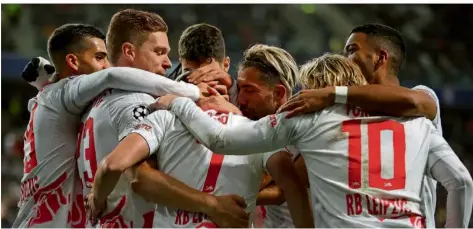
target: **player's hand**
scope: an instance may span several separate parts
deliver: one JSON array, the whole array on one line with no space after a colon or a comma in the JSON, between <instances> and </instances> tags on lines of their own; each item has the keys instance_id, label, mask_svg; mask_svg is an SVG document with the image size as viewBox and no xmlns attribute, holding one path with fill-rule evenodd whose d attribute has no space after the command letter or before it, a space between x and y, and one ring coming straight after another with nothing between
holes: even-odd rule
<instances>
[{"instance_id":1,"label":"player's hand","mask_svg":"<svg viewBox=\"0 0 473 229\"><path fill-rule=\"evenodd\" d=\"M334 87L328 87L320 89L302 90L297 94L289 99L286 103L281 106L277 112L278 113L284 112L288 112L286 116L288 118L295 116L314 112L319 111L328 107L334 104Z\"/></svg>"},{"instance_id":2,"label":"player's hand","mask_svg":"<svg viewBox=\"0 0 473 229\"><path fill-rule=\"evenodd\" d=\"M223 95L223 96L214 88L209 87L208 89L209 93L213 96L208 97L204 97L200 99L197 103L199 107L203 110L211 110L209 109L215 110L220 113L231 113L239 115L242 115L241 111L234 105L227 100L229 100L228 95Z\"/></svg>"},{"instance_id":3,"label":"player's hand","mask_svg":"<svg viewBox=\"0 0 473 229\"><path fill-rule=\"evenodd\" d=\"M175 95L169 94L167 94L167 95L157 98L155 103L152 104L148 107L152 110L165 110L169 109L170 104L175 100L173 99L180 97Z\"/></svg>"},{"instance_id":4,"label":"player's hand","mask_svg":"<svg viewBox=\"0 0 473 229\"><path fill-rule=\"evenodd\" d=\"M213 203L212 203L209 211L205 212L210 218L211 221L215 223L218 227L223 228L247 228L249 224L249 214L245 212L246 205L245 201L242 197L235 195L224 195L222 196L215 196Z\"/></svg>"},{"instance_id":5,"label":"player's hand","mask_svg":"<svg viewBox=\"0 0 473 229\"><path fill-rule=\"evenodd\" d=\"M102 202L97 201L94 195L93 196L93 191L91 190L84 200L86 202L84 203L87 214L89 220L93 226L97 223L103 212L105 211L106 207L106 201Z\"/></svg>"},{"instance_id":6,"label":"player's hand","mask_svg":"<svg viewBox=\"0 0 473 229\"><path fill-rule=\"evenodd\" d=\"M198 83L205 82L216 81L220 82L220 84L224 85L228 88L232 87L233 82L232 78L228 73L223 70L217 61L213 61L213 62L209 64L197 69L190 74L187 78L189 83L200 84Z\"/></svg>"}]
</instances>

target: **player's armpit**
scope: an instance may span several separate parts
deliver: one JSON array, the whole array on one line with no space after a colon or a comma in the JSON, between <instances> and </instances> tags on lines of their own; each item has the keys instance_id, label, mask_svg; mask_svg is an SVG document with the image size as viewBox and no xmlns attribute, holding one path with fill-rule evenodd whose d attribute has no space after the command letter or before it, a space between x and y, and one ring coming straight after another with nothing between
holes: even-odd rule
<instances>
[{"instance_id":1,"label":"player's armpit","mask_svg":"<svg viewBox=\"0 0 473 229\"><path fill-rule=\"evenodd\" d=\"M257 198L256 205L276 205L278 206L282 204L286 201L283 190L278 186L274 183L271 183L271 184L262 189L258 194Z\"/></svg>"},{"instance_id":2,"label":"player's armpit","mask_svg":"<svg viewBox=\"0 0 473 229\"><path fill-rule=\"evenodd\" d=\"M407 88L398 86L376 85L364 85L362 86L352 86L348 87L348 92L347 103L353 105L357 106L368 112L378 113L381 112L388 115L400 117L412 117L423 116L432 120L435 118L437 111L437 106L433 98L425 92L421 90L414 90Z\"/></svg>"},{"instance_id":3,"label":"player's armpit","mask_svg":"<svg viewBox=\"0 0 473 229\"><path fill-rule=\"evenodd\" d=\"M314 228L314 221L306 186L299 177L293 163L291 155L286 152L279 152L271 155L266 164L268 170L278 186L283 190L295 227Z\"/></svg>"}]
</instances>

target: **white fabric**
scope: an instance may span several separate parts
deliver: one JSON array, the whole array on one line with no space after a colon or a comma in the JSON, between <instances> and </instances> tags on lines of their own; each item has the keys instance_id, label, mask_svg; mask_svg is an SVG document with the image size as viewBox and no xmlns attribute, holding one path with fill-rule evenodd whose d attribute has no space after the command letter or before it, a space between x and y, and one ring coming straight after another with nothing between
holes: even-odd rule
<instances>
[{"instance_id":1,"label":"white fabric","mask_svg":"<svg viewBox=\"0 0 473 229\"><path fill-rule=\"evenodd\" d=\"M234 127L224 126L207 117L187 98L177 98L171 105L171 109L200 141L211 149L229 155L253 154L266 150L271 150L288 145L294 145L304 157L309 176L314 213L317 227L415 227L424 217L421 207L421 186L430 150L436 139L441 138L432 123L424 118L414 118L372 117L358 108L347 105L337 105L317 113L288 119L285 118L285 114L271 115L254 122L242 124ZM358 143L348 144L348 139ZM348 171L348 167L352 163L352 170ZM357 170L360 177L356 177ZM352 176L350 182L348 174Z\"/></svg>"}]
</instances>

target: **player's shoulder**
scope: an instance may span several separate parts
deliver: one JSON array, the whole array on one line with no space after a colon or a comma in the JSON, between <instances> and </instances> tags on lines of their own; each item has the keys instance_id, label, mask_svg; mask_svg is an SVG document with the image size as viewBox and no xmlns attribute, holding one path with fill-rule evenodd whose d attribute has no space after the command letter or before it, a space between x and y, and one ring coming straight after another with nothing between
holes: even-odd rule
<instances>
[{"instance_id":1,"label":"player's shoulder","mask_svg":"<svg viewBox=\"0 0 473 229\"><path fill-rule=\"evenodd\" d=\"M166 110L156 110L147 116L147 119L151 119L152 120L161 122L166 121L166 122L168 121L175 120L176 118L175 114L170 111Z\"/></svg>"},{"instance_id":2,"label":"player's shoulder","mask_svg":"<svg viewBox=\"0 0 473 229\"><path fill-rule=\"evenodd\" d=\"M432 97L435 101L437 104L437 105L439 104L439 100L437 95L433 89L427 86L423 85L418 85L412 88L412 90L415 90L422 91L426 93Z\"/></svg>"},{"instance_id":3,"label":"player's shoulder","mask_svg":"<svg viewBox=\"0 0 473 229\"><path fill-rule=\"evenodd\" d=\"M108 89L106 95L103 96L103 99L108 102L111 106L130 106L136 104L142 104L146 106L147 106L155 101L153 97L150 95L145 93L137 92L132 92L124 90L116 89Z\"/></svg>"}]
</instances>

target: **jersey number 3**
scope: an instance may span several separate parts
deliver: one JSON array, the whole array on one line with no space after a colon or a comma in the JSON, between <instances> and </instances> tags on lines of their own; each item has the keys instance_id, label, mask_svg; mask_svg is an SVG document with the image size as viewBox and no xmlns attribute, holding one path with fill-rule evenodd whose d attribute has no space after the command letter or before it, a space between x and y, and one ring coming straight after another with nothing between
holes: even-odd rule
<instances>
[{"instance_id":1,"label":"jersey number 3","mask_svg":"<svg viewBox=\"0 0 473 229\"><path fill-rule=\"evenodd\" d=\"M405 152L406 148L404 126L400 123L388 119L387 121L364 124L367 126L368 156L368 181L369 187L385 190L397 190L405 188L406 172ZM362 166L361 159L362 155L361 120L349 120L342 123L342 132L348 132L349 136L348 145L348 155L349 160L348 167L348 179L349 187L353 189L361 188L362 182ZM381 165L381 131L392 131L392 142L394 159L392 167L393 171L393 177L388 179L381 177L382 170Z\"/></svg>"},{"instance_id":2,"label":"jersey number 3","mask_svg":"<svg viewBox=\"0 0 473 229\"><path fill-rule=\"evenodd\" d=\"M97 167L97 163L95 149L94 133L93 129L94 123L94 118L88 118L85 123L83 127L81 124L79 131L80 135L79 137L79 141L78 145L80 146L80 141L84 140L86 141L84 145L85 150L84 161L84 166L85 170L83 175L84 179L84 184L90 189L94 180L95 174Z\"/></svg>"}]
</instances>

